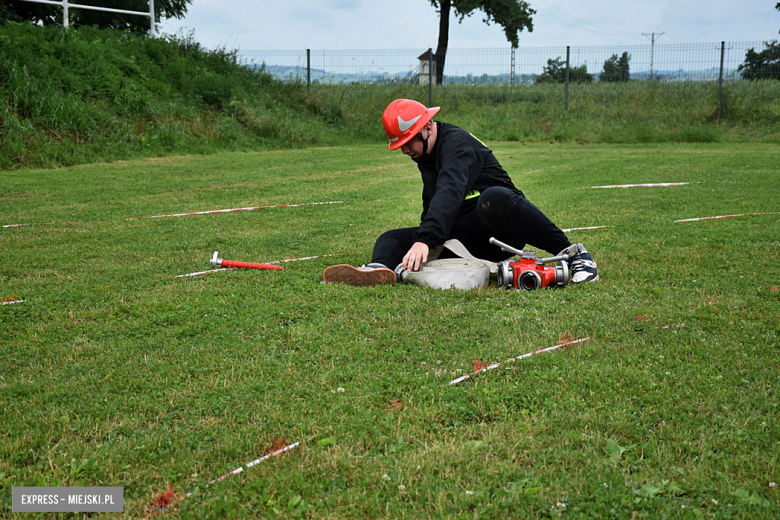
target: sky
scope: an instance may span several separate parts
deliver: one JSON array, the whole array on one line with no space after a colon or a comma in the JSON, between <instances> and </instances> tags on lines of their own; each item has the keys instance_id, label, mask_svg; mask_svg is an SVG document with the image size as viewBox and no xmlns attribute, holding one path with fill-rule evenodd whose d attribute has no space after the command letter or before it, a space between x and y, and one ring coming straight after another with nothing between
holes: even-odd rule
<instances>
[{"instance_id":1,"label":"sky","mask_svg":"<svg viewBox=\"0 0 780 520\"><path fill-rule=\"evenodd\" d=\"M438 33L438 13L428 0L195 0L188 6L188 14L182 20L170 19L161 24L162 32L173 34L194 32L194 39L210 50L219 47L243 50L292 50L299 49L328 50L436 48ZM624 45L648 45L655 32L655 44L739 42L760 42L780 38L780 12L774 8L778 0L529 0L530 6L538 12L533 17L534 31L520 33L520 47ZM501 26L484 24L481 11L476 11L459 25L453 11L450 20L449 49L500 48L509 46Z\"/></svg>"}]
</instances>

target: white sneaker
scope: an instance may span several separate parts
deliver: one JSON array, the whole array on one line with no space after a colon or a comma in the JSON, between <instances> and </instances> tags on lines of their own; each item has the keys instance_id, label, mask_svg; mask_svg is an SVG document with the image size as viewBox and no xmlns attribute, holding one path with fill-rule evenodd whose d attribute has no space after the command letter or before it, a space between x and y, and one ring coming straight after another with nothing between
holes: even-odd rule
<instances>
[{"instance_id":1,"label":"white sneaker","mask_svg":"<svg viewBox=\"0 0 780 520\"><path fill-rule=\"evenodd\" d=\"M596 263L582 244L576 244L578 251L574 256L569 259L569 267L572 274L571 283L573 284L594 282L599 279Z\"/></svg>"}]
</instances>

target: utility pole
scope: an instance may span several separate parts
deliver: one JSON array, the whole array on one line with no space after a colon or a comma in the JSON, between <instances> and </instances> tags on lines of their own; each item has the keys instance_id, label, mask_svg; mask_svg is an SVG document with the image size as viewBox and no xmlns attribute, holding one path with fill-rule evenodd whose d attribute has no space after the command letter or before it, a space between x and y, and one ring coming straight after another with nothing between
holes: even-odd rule
<instances>
[{"instance_id":1,"label":"utility pole","mask_svg":"<svg viewBox=\"0 0 780 520\"><path fill-rule=\"evenodd\" d=\"M512 46L511 51L511 64L510 81L510 85L514 85L515 83L515 55L516 47Z\"/></svg>"},{"instance_id":2,"label":"utility pole","mask_svg":"<svg viewBox=\"0 0 780 520\"><path fill-rule=\"evenodd\" d=\"M656 35L654 32L649 34L643 33L642 34L642 35L651 37L651 52L650 71L650 75L651 81L653 78L653 63L654 47L654 43L657 35L659 37L664 34L666 33L664 32L660 33Z\"/></svg>"}]
</instances>

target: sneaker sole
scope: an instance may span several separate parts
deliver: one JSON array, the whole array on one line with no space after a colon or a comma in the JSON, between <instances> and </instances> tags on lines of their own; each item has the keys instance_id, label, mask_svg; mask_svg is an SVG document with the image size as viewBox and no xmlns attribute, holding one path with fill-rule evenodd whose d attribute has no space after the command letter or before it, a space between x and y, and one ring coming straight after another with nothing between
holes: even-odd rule
<instances>
[{"instance_id":1,"label":"sneaker sole","mask_svg":"<svg viewBox=\"0 0 780 520\"><path fill-rule=\"evenodd\" d=\"M599 280L599 275L597 274L594 278L590 279L587 279L575 282L572 278L572 284L577 284L590 283L595 282Z\"/></svg>"},{"instance_id":2,"label":"sneaker sole","mask_svg":"<svg viewBox=\"0 0 780 520\"><path fill-rule=\"evenodd\" d=\"M392 270L386 269L361 270L350 265L342 264L328 267L323 271L323 278L326 283L336 283L362 287L370 287L380 285L394 285L396 282L396 275Z\"/></svg>"}]
</instances>

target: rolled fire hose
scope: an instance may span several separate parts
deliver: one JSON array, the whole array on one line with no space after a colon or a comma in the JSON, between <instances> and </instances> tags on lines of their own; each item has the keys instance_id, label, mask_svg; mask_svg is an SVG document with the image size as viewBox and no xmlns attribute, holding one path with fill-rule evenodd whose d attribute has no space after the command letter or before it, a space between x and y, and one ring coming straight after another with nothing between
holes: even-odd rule
<instances>
[{"instance_id":1,"label":"rolled fire hose","mask_svg":"<svg viewBox=\"0 0 780 520\"><path fill-rule=\"evenodd\" d=\"M490 268L484 261L459 258L453 258L429 261L417 271L400 270L400 279L404 282L437 289L471 289L489 286Z\"/></svg>"}]
</instances>

